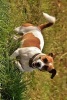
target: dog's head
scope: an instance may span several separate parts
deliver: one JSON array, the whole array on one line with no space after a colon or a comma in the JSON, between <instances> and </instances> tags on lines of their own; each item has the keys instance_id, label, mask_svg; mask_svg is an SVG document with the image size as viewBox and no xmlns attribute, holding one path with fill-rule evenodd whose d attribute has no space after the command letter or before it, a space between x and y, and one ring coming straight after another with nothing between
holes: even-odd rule
<instances>
[{"instance_id":1,"label":"dog's head","mask_svg":"<svg viewBox=\"0 0 67 100\"><path fill-rule=\"evenodd\" d=\"M53 54L51 53L48 55L41 54L43 55L40 54L34 58L33 62L32 63L32 67L35 68L39 69L41 71L49 71L47 72L52 73L51 77L53 80L53 78L56 74L56 70L54 69L53 60Z\"/></svg>"}]
</instances>

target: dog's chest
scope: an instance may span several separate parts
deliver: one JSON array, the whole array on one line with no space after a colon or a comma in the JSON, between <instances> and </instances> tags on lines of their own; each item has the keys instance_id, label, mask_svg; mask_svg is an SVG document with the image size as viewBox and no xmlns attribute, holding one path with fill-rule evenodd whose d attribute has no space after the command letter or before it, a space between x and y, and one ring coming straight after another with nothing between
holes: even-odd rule
<instances>
[{"instance_id":1,"label":"dog's chest","mask_svg":"<svg viewBox=\"0 0 67 100\"><path fill-rule=\"evenodd\" d=\"M38 53L42 53L41 52L38 48L34 47L27 47L25 48L21 48L20 53L20 55L18 55L22 58L21 59L20 61L22 66L25 71L32 71L34 69L29 66L29 62L30 58L34 57L32 56Z\"/></svg>"}]
</instances>

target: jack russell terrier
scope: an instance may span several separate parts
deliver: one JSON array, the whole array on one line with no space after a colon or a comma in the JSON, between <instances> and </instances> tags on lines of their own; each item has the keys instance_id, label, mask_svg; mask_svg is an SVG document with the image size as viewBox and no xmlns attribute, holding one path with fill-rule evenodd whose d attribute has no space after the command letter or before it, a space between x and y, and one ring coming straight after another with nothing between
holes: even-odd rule
<instances>
[{"instance_id":1,"label":"jack russell terrier","mask_svg":"<svg viewBox=\"0 0 67 100\"><path fill-rule=\"evenodd\" d=\"M54 79L52 78L56 75L56 71L53 64L53 54L51 53L47 55L47 54L42 53L42 51L44 44L44 40L41 32L43 29L48 27L54 24L56 20L55 17L51 16L46 13L43 13L43 16L46 17L44 18L48 20L48 23L46 24L42 24L38 26L35 26L29 23L27 23L16 28L15 29L16 32L20 35L21 35L21 47L20 47L16 50L14 52L10 57L11 59L15 59L16 58L16 61L15 62L19 69L24 72L25 71L31 71L35 69L36 68L41 71L49 71L47 72L51 73L51 78ZM19 62L16 57L18 56L20 57L20 58Z\"/></svg>"}]
</instances>

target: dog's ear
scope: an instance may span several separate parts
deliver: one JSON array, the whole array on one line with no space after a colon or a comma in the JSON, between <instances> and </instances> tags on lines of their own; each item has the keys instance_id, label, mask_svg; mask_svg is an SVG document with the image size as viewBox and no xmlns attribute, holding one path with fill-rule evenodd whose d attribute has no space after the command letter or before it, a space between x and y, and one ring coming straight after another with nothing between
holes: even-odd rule
<instances>
[{"instance_id":1,"label":"dog's ear","mask_svg":"<svg viewBox=\"0 0 67 100\"><path fill-rule=\"evenodd\" d=\"M52 57L55 55L52 53L47 54Z\"/></svg>"},{"instance_id":2,"label":"dog's ear","mask_svg":"<svg viewBox=\"0 0 67 100\"><path fill-rule=\"evenodd\" d=\"M51 69L53 70L49 71L49 73L52 73L51 78L52 80L56 74L56 70L55 69Z\"/></svg>"},{"instance_id":3,"label":"dog's ear","mask_svg":"<svg viewBox=\"0 0 67 100\"><path fill-rule=\"evenodd\" d=\"M53 58L54 58L54 54L52 53L47 54L52 57Z\"/></svg>"}]
</instances>

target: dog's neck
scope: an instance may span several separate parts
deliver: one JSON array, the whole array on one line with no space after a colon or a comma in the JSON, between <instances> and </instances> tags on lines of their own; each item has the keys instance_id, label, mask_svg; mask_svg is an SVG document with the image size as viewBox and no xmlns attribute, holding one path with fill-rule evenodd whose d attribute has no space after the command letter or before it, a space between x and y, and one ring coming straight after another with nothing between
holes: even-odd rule
<instances>
[{"instance_id":1,"label":"dog's neck","mask_svg":"<svg viewBox=\"0 0 67 100\"><path fill-rule=\"evenodd\" d=\"M20 51L22 56L21 57L21 64L24 70L27 71L32 71L33 69L33 68L29 66L29 62L30 58L31 58L38 53L42 54L41 53L41 50L39 48L35 47L28 47L24 48L20 48L22 49Z\"/></svg>"},{"instance_id":2,"label":"dog's neck","mask_svg":"<svg viewBox=\"0 0 67 100\"><path fill-rule=\"evenodd\" d=\"M41 53L38 53L34 55L32 56L34 57L30 58L29 62L29 66L32 67L32 63L35 57Z\"/></svg>"}]
</instances>

